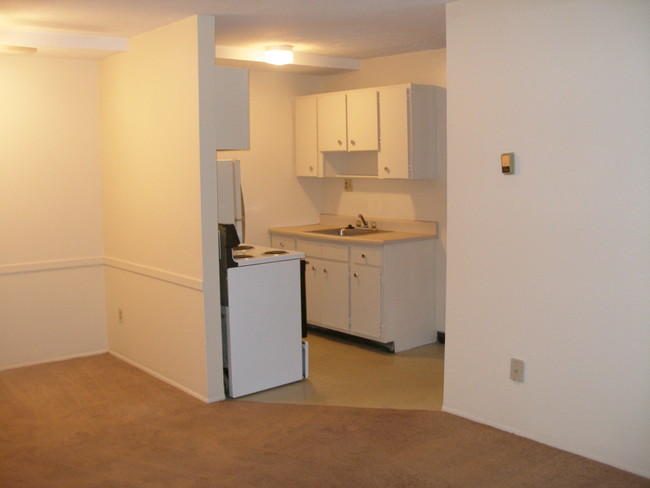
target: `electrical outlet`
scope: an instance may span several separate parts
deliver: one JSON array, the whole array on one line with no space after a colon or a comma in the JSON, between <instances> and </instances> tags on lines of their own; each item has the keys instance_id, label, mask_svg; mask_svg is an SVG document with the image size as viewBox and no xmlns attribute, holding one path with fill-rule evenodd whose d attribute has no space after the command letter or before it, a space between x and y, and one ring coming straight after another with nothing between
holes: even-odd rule
<instances>
[{"instance_id":1,"label":"electrical outlet","mask_svg":"<svg viewBox=\"0 0 650 488\"><path fill-rule=\"evenodd\" d=\"M524 361L520 359L512 358L511 357L510 374L510 379L517 382L524 382Z\"/></svg>"},{"instance_id":2,"label":"electrical outlet","mask_svg":"<svg viewBox=\"0 0 650 488\"><path fill-rule=\"evenodd\" d=\"M118 309L118 317L119 323L123 323L123 311L120 307L120 309Z\"/></svg>"},{"instance_id":3,"label":"electrical outlet","mask_svg":"<svg viewBox=\"0 0 650 488\"><path fill-rule=\"evenodd\" d=\"M347 178L345 179L344 180L344 191L348 191L349 192L353 191L353 186L352 179Z\"/></svg>"}]
</instances>

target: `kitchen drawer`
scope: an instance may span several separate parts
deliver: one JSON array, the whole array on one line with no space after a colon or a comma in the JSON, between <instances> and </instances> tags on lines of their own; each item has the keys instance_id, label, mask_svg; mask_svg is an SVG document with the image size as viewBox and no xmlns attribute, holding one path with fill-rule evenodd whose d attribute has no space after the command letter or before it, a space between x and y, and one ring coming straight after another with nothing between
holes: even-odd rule
<instances>
[{"instance_id":1,"label":"kitchen drawer","mask_svg":"<svg viewBox=\"0 0 650 488\"><path fill-rule=\"evenodd\" d=\"M290 237L277 235L272 235L271 240L271 246L274 248L286 250L296 250L296 240L294 237Z\"/></svg>"},{"instance_id":2,"label":"kitchen drawer","mask_svg":"<svg viewBox=\"0 0 650 488\"><path fill-rule=\"evenodd\" d=\"M382 266L383 260L383 255L382 248L377 246L364 246L350 245L350 262L353 264L360 264L376 266Z\"/></svg>"},{"instance_id":3,"label":"kitchen drawer","mask_svg":"<svg viewBox=\"0 0 650 488\"><path fill-rule=\"evenodd\" d=\"M306 257L314 257L318 258L322 257L322 246L320 242L310 240L302 239L296 239L296 251L304 252Z\"/></svg>"},{"instance_id":4,"label":"kitchen drawer","mask_svg":"<svg viewBox=\"0 0 650 488\"><path fill-rule=\"evenodd\" d=\"M322 243L322 257L325 259L348 262L348 246L339 244Z\"/></svg>"}]
</instances>

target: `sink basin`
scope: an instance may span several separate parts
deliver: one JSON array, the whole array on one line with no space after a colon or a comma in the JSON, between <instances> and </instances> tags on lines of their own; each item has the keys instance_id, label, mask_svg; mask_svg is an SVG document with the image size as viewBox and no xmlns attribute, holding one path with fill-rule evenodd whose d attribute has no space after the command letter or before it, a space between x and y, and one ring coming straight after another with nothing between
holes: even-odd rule
<instances>
[{"instance_id":1,"label":"sink basin","mask_svg":"<svg viewBox=\"0 0 650 488\"><path fill-rule=\"evenodd\" d=\"M310 233L326 235L339 236L360 236L391 232L393 231L375 229L357 228L329 228L318 230L310 231Z\"/></svg>"}]
</instances>

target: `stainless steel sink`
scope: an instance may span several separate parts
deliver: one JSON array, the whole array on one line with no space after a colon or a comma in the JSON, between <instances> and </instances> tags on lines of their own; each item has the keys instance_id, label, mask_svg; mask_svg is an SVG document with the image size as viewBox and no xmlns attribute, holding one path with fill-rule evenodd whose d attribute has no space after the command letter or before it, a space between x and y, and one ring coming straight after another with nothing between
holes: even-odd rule
<instances>
[{"instance_id":1,"label":"stainless steel sink","mask_svg":"<svg viewBox=\"0 0 650 488\"><path fill-rule=\"evenodd\" d=\"M310 231L308 232L317 234L337 236L357 236L370 235L374 234L392 232L388 230L370 229L364 228L351 228L348 227L344 228L332 228Z\"/></svg>"}]
</instances>

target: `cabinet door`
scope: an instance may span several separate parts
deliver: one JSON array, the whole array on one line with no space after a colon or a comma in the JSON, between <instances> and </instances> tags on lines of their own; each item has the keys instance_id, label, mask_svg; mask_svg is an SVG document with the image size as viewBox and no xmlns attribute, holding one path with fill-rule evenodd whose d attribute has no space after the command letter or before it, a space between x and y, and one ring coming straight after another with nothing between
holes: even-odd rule
<instances>
[{"instance_id":1,"label":"cabinet door","mask_svg":"<svg viewBox=\"0 0 650 488\"><path fill-rule=\"evenodd\" d=\"M289 250L296 250L296 245L295 238L281 235L271 235L271 246L278 249Z\"/></svg>"},{"instance_id":2,"label":"cabinet door","mask_svg":"<svg viewBox=\"0 0 650 488\"><path fill-rule=\"evenodd\" d=\"M307 258L305 271L306 304L307 322L311 324L321 325L322 291L323 280L319 279L322 271L322 260L314 258Z\"/></svg>"},{"instance_id":3,"label":"cabinet door","mask_svg":"<svg viewBox=\"0 0 650 488\"><path fill-rule=\"evenodd\" d=\"M381 268L377 267L360 265L351 265L350 270L351 275L350 282L350 305L351 309L350 332L372 338L381 339L381 319L382 315L381 310L382 300Z\"/></svg>"},{"instance_id":4,"label":"cabinet door","mask_svg":"<svg viewBox=\"0 0 650 488\"><path fill-rule=\"evenodd\" d=\"M249 69L231 67L215 66L217 82L216 91L216 129L217 133L216 150L250 150L249 89Z\"/></svg>"},{"instance_id":5,"label":"cabinet door","mask_svg":"<svg viewBox=\"0 0 650 488\"><path fill-rule=\"evenodd\" d=\"M320 317L322 326L329 327L345 331L349 330L349 285L348 266L347 262L322 261L322 267L320 271L320 277L322 288Z\"/></svg>"},{"instance_id":6,"label":"cabinet door","mask_svg":"<svg viewBox=\"0 0 650 488\"><path fill-rule=\"evenodd\" d=\"M410 119L408 98L409 90L407 86L394 86L379 89L380 119L380 149L378 155L378 177L383 178L400 178L405 179L411 176L410 142L409 138L410 132Z\"/></svg>"},{"instance_id":7,"label":"cabinet door","mask_svg":"<svg viewBox=\"0 0 650 488\"><path fill-rule=\"evenodd\" d=\"M367 90L354 91L347 94L347 109L348 151L378 151L378 111L377 92L373 89Z\"/></svg>"},{"instance_id":8,"label":"cabinet door","mask_svg":"<svg viewBox=\"0 0 650 488\"><path fill-rule=\"evenodd\" d=\"M347 132L346 109L346 98L345 93L335 93L322 95L317 96L318 144L319 151L347 151Z\"/></svg>"},{"instance_id":9,"label":"cabinet door","mask_svg":"<svg viewBox=\"0 0 650 488\"><path fill-rule=\"evenodd\" d=\"M300 97L295 99L295 170L297 176L310 176L315 177L322 176L318 162L318 143L317 120L317 96L311 96L309 97Z\"/></svg>"}]
</instances>

